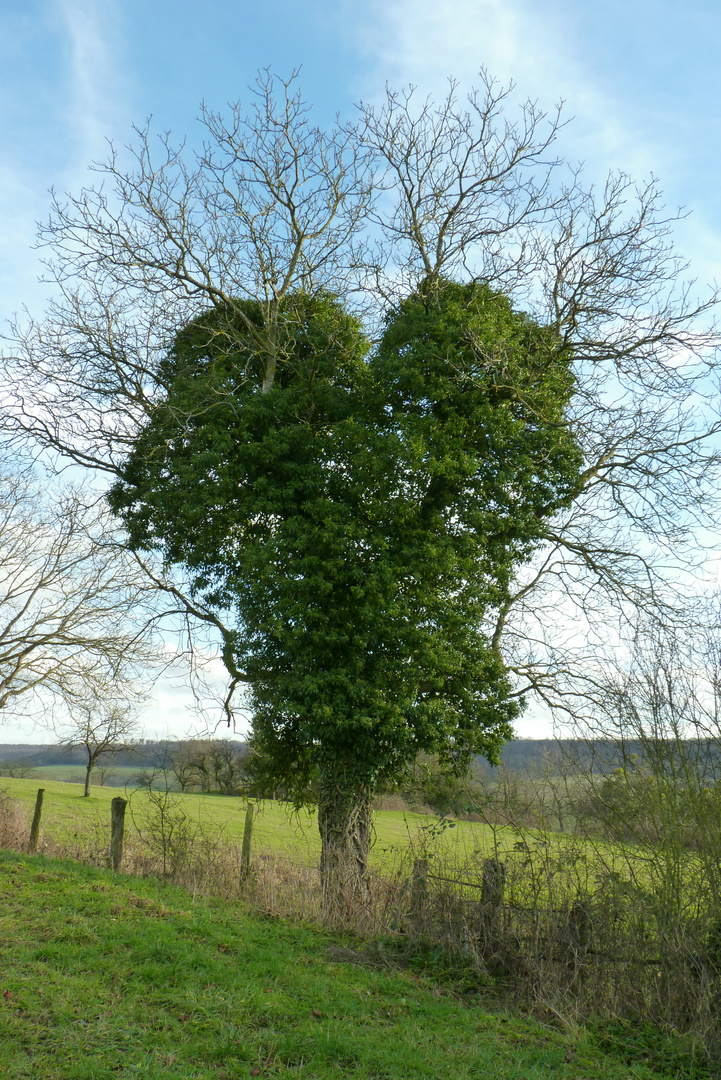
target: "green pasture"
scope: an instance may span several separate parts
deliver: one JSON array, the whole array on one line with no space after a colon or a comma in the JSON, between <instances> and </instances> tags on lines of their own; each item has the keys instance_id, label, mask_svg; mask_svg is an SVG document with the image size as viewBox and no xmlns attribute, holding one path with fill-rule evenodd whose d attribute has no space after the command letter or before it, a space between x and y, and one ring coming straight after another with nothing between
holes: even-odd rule
<instances>
[{"instance_id":1,"label":"green pasture","mask_svg":"<svg viewBox=\"0 0 721 1080\"><path fill-rule=\"evenodd\" d=\"M85 832L109 827L111 801L120 794L129 800L129 826L134 820L141 826L150 808L147 794L141 790L93 786L89 798L84 798L82 785L53 780L1 778L0 787L23 806L29 824L39 786L45 789L41 835L62 842L76 839ZM512 845L515 835L512 830L493 830L484 824L459 822L455 828L439 827L437 820L427 815L394 811L379 811L374 815L375 839L372 856L377 865L390 863L398 853L412 848L419 851L428 844L450 851L480 851L491 854L499 841L498 832L504 833L501 843ZM321 849L314 810L295 811L290 804L270 800L256 804L253 835L254 852L291 858L302 863L317 861ZM241 798L197 793L170 793L173 810L181 810L192 821L233 843L241 843L247 804Z\"/></svg>"},{"instance_id":2,"label":"green pasture","mask_svg":"<svg viewBox=\"0 0 721 1080\"><path fill-rule=\"evenodd\" d=\"M49 766L38 766L35 770L37 780L54 780L78 784L84 784L85 767L78 763ZM111 766L105 784L112 786L121 786L133 780L138 774L140 770L137 766ZM100 786L98 771L93 772L92 781L93 786ZM4 779L0 776L0 786Z\"/></svg>"},{"instance_id":3,"label":"green pasture","mask_svg":"<svg viewBox=\"0 0 721 1080\"><path fill-rule=\"evenodd\" d=\"M380 872L393 870L417 857L427 858L430 876L461 881L469 896L476 896L484 859L494 856L502 859L507 868L507 900L521 904L546 902L556 890L568 894L593 892L601 875L610 873L629 874L629 850L615 849L610 843L591 844L563 834L543 834L474 822L440 820L429 815L396 811L379 811L374 814L375 841L371 853L371 866ZM111 800L121 794L130 801L125 823L129 836L142 832L152 809L145 790L93 786L90 798L83 797L81 785L58 781L2 778L0 787L23 806L28 831L39 785L45 788L40 844L49 842L70 854L81 850L85 840L97 843L109 834ZM253 858L263 855L288 858L297 865L318 866L320 842L314 810L295 811L289 804L272 800L256 804L252 848ZM172 813L182 813L207 836L239 846L242 840L247 803L241 798L194 793L170 793ZM643 877L648 852L639 852L635 860L635 872Z\"/></svg>"}]
</instances>

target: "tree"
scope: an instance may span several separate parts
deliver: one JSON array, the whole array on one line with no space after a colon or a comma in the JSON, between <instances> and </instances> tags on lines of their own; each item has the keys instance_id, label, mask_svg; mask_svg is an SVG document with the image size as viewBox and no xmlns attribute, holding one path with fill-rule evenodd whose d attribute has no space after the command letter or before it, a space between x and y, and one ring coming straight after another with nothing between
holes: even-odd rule
<instances>
[{"instance_id":1,"label":"tree","mask_svg":"<svg viewBox=\"0 0 721 1080\"><path fill-rule=\"evenodd\" d=\"M611 174L601 188L584 185L581 169L550 158L559 116L548 119L528 102L514 125L503 115L513 88L503 89L484 76L482 91L461 104L454 83L442 102L418 101L416 91L392 92L380 106L362 106L364 144L370 146L385 188L381 226L386 247L376 269L380 289L391 301L421 277L433 282L454 275L500 287L541 324L555 330L567 350L576 384L567 415L584 457L577 497L545 522L545 542L521 569L497 612L493 638L514 680L516 694L565 719L592 714L605 697L604 664L632 645L640 612L660 629L696 634L697 614L689 601L689 582L704 557L696 541L700 530L718 528L719 413L715 353L719 340L713 318L719 298L713 289L700 299L671 240L675 215L665 209L657 181L638 183L624 173Z\"/></svg>"},{"instance_id":2,"label":"tree","mask_svg":"<svg viewBox=\"0 0 721 1080\"><path fill-rule=\"evenodd\" d=\"M0 761L0 776L27 779L33 779L37 778L37 768L32 762L24 758L14 758L7 761Z\"/></svg>"},{"instance_id":3,"label":"tree","mask_svg":"<svg viewBox=\"0 0 721 1080\"><path fill-rule=\"evenodd\" d=\"M361 884L366 874L370 800L378 785L398 776L423 750L465 769L473 752L495 757L517 711L502 664L490 645L484 621L505 595L516 564L531 555L542 520L574 495L581 459L563 416L574 383L558 339L512 311L506 299L487 288L440 283L430 300L417 293L400 305L373 357L357 324L333 298L292 295L278 311L288 358L267 393L239 322L230 341L216 331L216 315L203 316L180 334L160 372L168 394L157 402L110 496L111 507L124 518L132 546L160 549L166 562L187 566L206 605L231 610L235 617L234 659L249 686L256 745L271 757L277 776L302 792L317 773L325 891L356 872ZM245 302L245 316L259 322L260 313Z\"/></svg>"},{"instance_id":4,"label":"tree","mask_svg":"<svg viewBox=\"0 0 721 1080\"><path fill-rule=\"evenodd\" d=\"M198 772L194 749L196 745L195 741L186 740L180 741L168 741L160 744L159 751L152 763L154 772L161 771L165 777L165 787L169 786L169 776L177 785L182 793L202 786Z\"/></svg>"},{"instance_id":5,"label":"tree","mask_svg":"<svg viewBox=\"0 0 721 1080\"><path fill-rule=\"evenodd\" d=\"M151 592L134 559L119 542L117 526L104 506L79 490L46 482L44 491L31 471L17 471L4 462L0 468L0 707L10 713L42 710L47 722L54 710L84 699L89 687L104 687L124 676L133 679L156 660L149 635L156 610Z\"/></svg>"},{"instance_id":6,"label":"tree","mask_svg":"<svg viewBox=\"0 0 721 1080\"><path fill-rule=\"evenodd\" d=\"M491 755L508 733L519 702L533 696L555 709L578 708L599 692L598 661L632 625L632 608L678 628L686 617L678 601L695 525L713 520L716 417L711 415L708 349L717 339L701 325L716 299L695 300L668 238L671 225L654 182L639 187L615 175L600 192L584 187L581 175L551 158L558 123L527 103L514 123L504 117L507 95L489 80L462 106L453 87L439 106L391 91L381 107L361 107L359 124L315 129L293 84L261 76L249 116L236 106L229 122L205 111L206 145L193 163L164 138L157 161L149 131L139 132L134 169L124 171L116 156L100 168L105 184L57 202L42 238L52 247L59 298L44 322L19 329L7 370L8 428L115 479L113 501L128 523L134 544L154 547L194 576L195 594L185 607L218 627L232 686L248 683L258 740L301 782L317 764L326 880L349 861L364 875L370 789L418 750L438 751L453 763L481 744Z\"/></svg>"},{"instance_id":7,"label":"tree","mask_svg":"<svg viewBox=\"0 0 721 1080\"><path fill-rule=\"evenodd\" d=\"M100 759L131 748L137 735L138 726L127 685L125 701L120 697L113 687L107 687L104 695L98 696L98 689L97 685L91 689L86 689L86 693L72 702L69 708L70 719L60 726L57 732L61 741L68 749L82 747L87 757L84 787L84 796L89 798L92 773Z\"/></svg>"},{"instance_id":8,"label":"tree","mask_svg":"<svg viewBox=\"0 0 721 1080\"><path fill-rule=\"evenodd\" d=\"M190 749L191 759L195 768L197 776L201 778L201 786L203 791L215 791L221 794L230 796L239 794L245 785L244 765L246 754L245 744L225 739L211 739L192 742Z\"/></svg>"}]
</instances>

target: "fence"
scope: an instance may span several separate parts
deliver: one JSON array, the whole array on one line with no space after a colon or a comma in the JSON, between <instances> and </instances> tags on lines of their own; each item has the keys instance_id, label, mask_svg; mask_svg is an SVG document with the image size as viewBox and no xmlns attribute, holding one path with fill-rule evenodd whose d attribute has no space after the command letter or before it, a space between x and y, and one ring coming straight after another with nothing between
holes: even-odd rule
<instances>
[{"instance_id":1,"label":"fence","mask_svg":"<svg viewBox=\"0 0 721 1080\"><path fill-rule=\"evenodd\" d=\"M121 797L114 797L111 803L110 828L108 850L108 863L116 873L122 870L125 834L125 822L128 800ZM254 814L254 804L249 802L246 809L241 854L240 881L249 879L251 868L251 851ZM39 788L37 794L27 847L30 853L36 853L38 849L43 812L45 789Z\"/></svg>"},{"instance_id":2,"label":"fence","mask_svg":"<svg viewBox=\"0 0 721 1080\"><path fill-rule=\"evenodd\" d=\"M355 928L395 939L398 948L413 949L425 943L446 954L455 954L482 978L497 977L511 985L519 998L570 1021L592 1014L622 1018L644 1018L695 1034L706 1046L721 1047L721 918L711 904L688 913L669 909L651 889L633 888L612 873L588 881L582 890L572 888L568 879L549 863L546 883L533 882L526 850L486 857L461 868L446 864L431 851L425 850L372 878L369 904L355 915ZM243 896L255 907L273 914L319 918L322 909L317 867L253 851L254 804L246 804L242 844L222 844L220 839L184 833L182 820L172 817L172 804L158 804L157 858L138 853L137 838L125 836L128 801L117 797L98 841L96 861L120 871L165 873L180 884L234 898ZM22 846L37 851L46 804L39 789L29 838L26 830Z\"/></svg>"}]
</instances>

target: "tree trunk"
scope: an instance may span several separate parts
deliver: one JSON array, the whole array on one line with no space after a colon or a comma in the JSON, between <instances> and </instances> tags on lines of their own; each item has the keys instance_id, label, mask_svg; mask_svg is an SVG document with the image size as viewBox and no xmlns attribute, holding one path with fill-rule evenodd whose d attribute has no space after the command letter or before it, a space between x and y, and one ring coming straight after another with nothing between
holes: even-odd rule
<instances>
[{"instance_id":1,"label":"tree trunk","mask_svg":"<svg viewBox=\"0 0 721 1080\"><path fill-rule=\"evenodd\" d=\"M86 768L85 780L84 793L84 797L90 797L90 783L91 775L93 767L93 762L89 762Z\"/></svg>"},{"instance_id":2,"label":"tree trunk","mask_svg":"<svg viewBox=\"0 0 721 1080\"><path fill-rule=\"evenodd\" d=\"M321 839L320 870L324 913L334 918L347 918L358 904L365 905L369 897L368 859L371 836L371 789L366 785L360 785L347 776L325 769L320 772L318 822Z\"/></svg>"}]
</instances>

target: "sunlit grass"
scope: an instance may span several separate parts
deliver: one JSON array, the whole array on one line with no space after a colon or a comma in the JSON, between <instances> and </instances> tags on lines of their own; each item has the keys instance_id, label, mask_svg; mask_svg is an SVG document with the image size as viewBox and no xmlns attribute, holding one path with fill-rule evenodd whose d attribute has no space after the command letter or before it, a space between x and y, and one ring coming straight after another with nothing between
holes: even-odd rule
<instances>
[{"instance_id":1,"label":"sunlit grass","mask_svg":"<svg viewBox=\"0 0 721 1080\"><path fill-rule=\"evenodd\" d=\"M0 1075L11 1080L113 1080L141 1076L146 1080L239 1080L285 1076L308 1080L487 1080L540 1080L556 1076L574 1080L656 1080L658 1074L645 1064L625 1062L599 1049L580 1029L560 1031L507 1007L459 965L408 953L401 959L391 950L365 954L362 945L307 926L250 918L239 904L195 903L187 892L160 883L52 860L4 854L0 856L0 892L4 897L0 964L4 973L0 1011Z\"/></svg>"},{"instance_id":2,"label":"sunlit grass","mask_svg":"<svg viewBox=\"0 0 721 1080\"><path fill-rule=\"evenodd\" d=\"M85 767L79 763L47 766L38 766L34 769L36 780L54 780L75 783L84 783ZM140 771L137 766L113 766L108 771L108 780L112 780L112 787L132 781ZM92 780L93 786L101 786L97 769ZM0 777L0 785L4 778Z\"/></svg>"},{"instance_id":3,"label":"sunlit grass","mask_svg":"<svg viewBox=\"0 0 721 1080\"><path fill-rule=\"evenodd\" d=\"M45 789L42 834L62 842L73 840L84 830L109 828L111 800L119 796L130 800L130 828L134 817L141 827L148 811L147 795L141 790L93 786L89 798L83 797L83 786L49 780L26 780L2 778L0 785L31 814L39 786ZM437 819L423 814L394 811L379 811L374 816L375 841L371 858L377 867L392 862L398 854L412 848L420 851L429 844L459 858L463 852L481 850L492 855L494 848L510 846L517 835L513 829L494 829L482 823L458 822L454 828L437 829ZM318 861L320 842L314 809L295 811L290 804L268 800L256 805L253 840L254 849L269 854L295 858L305 864ZM241 842L247 803L240 798L192 793L172 793L173 804L191 819L215 830L230 842Z\"/></svg>"},{"instance_id":4,"label":"sunlit grass","mask_svg":"<svg viewBox=\"0 0 721 1080\"><path fill-rule=\"evenodd\" d=\"M572 835L466 821L439 820L430 815L397 811L379 811L374 814L375 839L371 854L371 868L380 873L396 871L402 863L408 870L415 858L428 858L430 877L460 881L461 892L477 898L485 858L494 857L503 861L507 871L506 900L518 904L549 904L556 898L594 893L612 874L651 889L657 865L647 847L581 838ZM144 834L151 809L146 792L133 788L122 789L93 786L90 797L84 798L82 786L58 781L3 778L0 785L24 807L28 830L38 788L45 788L41 843L71 855L80 852L84 844L94 842L96 850L109 841L110 801L119 796L129 799L126 831L131 838ZM286 859L301 867L318 867L320 842L314 809L294 810L290 804L270 800L255 804L252 855ZM194 793L171 793L173 812L185 814L191 826L238 849L242 840L247 803L242 798ZM685 874L692 887L697 858L691 851L684 854Z\"/></svg>"}]
</instances>

